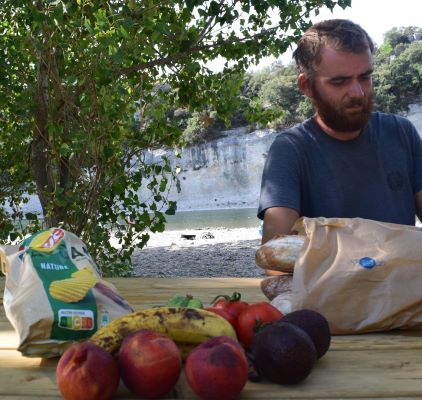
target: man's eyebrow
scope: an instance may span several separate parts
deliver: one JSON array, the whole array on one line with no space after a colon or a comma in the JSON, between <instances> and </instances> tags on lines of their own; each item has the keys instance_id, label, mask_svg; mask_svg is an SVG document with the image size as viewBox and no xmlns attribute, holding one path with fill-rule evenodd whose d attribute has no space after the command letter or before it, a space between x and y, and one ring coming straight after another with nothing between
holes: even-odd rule
<instances>
[{"instance_id":1,"label":"man's eyebrow","mask_svg":"<svg viewBox=\"0 0 422 400\"><path fill-rule=\"evenodd\" d=\"M338 76L334 76L329 79L330 81L343 80L349 79L352 78L352 75L347 75L349 76L343 75L336 75ZM373 72L373 68L371 68L366 71L358 75L359 77L364 76L371 75Z\"/></svg>"},{"instance_id":2,"label":"man's eyebrow","mask_svg":"<svg viewBox=\"0 0 422 400\"><path fill-rule=\"evenodd\" d=\"M373 68L368 69L366 72L365 72L359 75L360 76L371 75L373 72Z\"/></svg>"}]
</instances>

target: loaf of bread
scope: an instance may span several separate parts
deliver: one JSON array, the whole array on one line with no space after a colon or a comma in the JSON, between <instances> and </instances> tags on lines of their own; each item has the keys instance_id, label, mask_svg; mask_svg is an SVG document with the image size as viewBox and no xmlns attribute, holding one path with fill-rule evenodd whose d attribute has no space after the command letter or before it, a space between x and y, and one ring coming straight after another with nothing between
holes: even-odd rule
<instances>
[{"instance_id":1,"label":"loaf of bread","mask_svg":"<svg viewBox=\"0 0 422 400\"><path fill-rule=\"evenodd\" d=\"M305 237L301 235L282 235L270 240L259 247L256 252L255 257L256 265L262 268L284 272L293 273L295 263L299 255L305 240Z\"/></svg>"},{"instance_id":2,"label":"loaf of bread","mask_svg":"<svg viewBox=\"0 0 422 400\"><path fill-rule=\"evenodd\" d=\"M272 300L279 295L285 293L290 292L292 287L292 283L293 275L291 274L285 274L279 275L271 276L262 280L260 284L260 287L265 296L271 301Z\"/></svg>"}]
</instances>

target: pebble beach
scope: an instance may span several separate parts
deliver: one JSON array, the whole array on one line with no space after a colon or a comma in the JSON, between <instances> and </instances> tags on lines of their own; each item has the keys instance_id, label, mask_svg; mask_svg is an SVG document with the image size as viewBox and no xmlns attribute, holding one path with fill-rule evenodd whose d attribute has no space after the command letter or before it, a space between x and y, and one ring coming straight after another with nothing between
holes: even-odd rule
<instances>
[{"instance_id":1,"label":"pebble beach","mask_svg":"<svg viewBox=\"0 0 422 400\"><path fill-rule=\"evenodd\" d=\"M133 253L134 275L141 277L265 277L264 270L255 265L255 253L260 244L261 240L258 229L254 228L210 228L166 231L161 233L153 233L146 247Z\"/></svg>"}]
</instances>

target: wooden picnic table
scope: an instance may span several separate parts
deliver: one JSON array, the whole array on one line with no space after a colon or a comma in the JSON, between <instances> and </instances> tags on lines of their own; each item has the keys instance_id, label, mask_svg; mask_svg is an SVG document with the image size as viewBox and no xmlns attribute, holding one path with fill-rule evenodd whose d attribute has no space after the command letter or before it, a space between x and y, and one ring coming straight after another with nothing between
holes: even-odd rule
<instances>
[{"instance_id":1,"label":"wooden picnic table","mask_svg":"<svg viewBox=\"0 0 422 400\"><path fill-rule=\"evenodd\" d=\"M333 337L329 352L319 360L308 378L300 384L291 386L274 384L267 382L261 383L248 382L239 399L377 399L399 399L422 398L422 332L396 332L341 336ZM188 293L199 297L208 303L217 294L230 294L235 291L241 292L244 299L250 303L266 299L259 289L260 278L118 278L110 280L135 309L162 304L170 295ZM55 369L58 359L25 358L17 351L15 334L1 306L0 311L0 400L57 399L61 398L55 383ZM183 399L195 398L182 374L174 391L167 398ZM120 399L134 398L121 383L115 398ZM0 278L0 292L3 297L4 278Z\"/></svg>"}]
</instances>

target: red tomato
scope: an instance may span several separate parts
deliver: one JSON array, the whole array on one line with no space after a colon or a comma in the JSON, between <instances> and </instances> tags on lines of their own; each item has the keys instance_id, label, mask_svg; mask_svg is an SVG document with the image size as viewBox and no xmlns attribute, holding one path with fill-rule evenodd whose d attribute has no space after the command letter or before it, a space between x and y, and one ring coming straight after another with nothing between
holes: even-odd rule
<instances>
[{"instance_id":1,"label":"red tomato","mask_svg":"<svg viewBox=\"0 0 422 400\"><path fill-rule=\"evenodd\" d=\"M236 318L231 314L225 310L221 308L213 307L207 307L206 310L213 312L219 315L228 321L233 327L236 331Z\"/></svg>"},{"instance_id":2,"label":"red tomato","mask_svg":"<svg viewBox=\"0 0 422 400\"><path fill-rule=\"evenodd\" d=\"M220 298L212 303L212 306L216 308L224 309L226 307L228 300L225 299L227 298Z\"/></svg>"},{"instance_id":3,"label":"red tomato","mask_svg":"<svg viewBox=\"0 0 422 400\"><path fill-rule=\"evenodd\" d=\"M243 344L245 348L250 349L255 331L256 326L260 324L265 324L276 321L284 316L279 310L268 302L263 301L249 305L239 316L237 320L237 334L239 341Z\"/></svg>"},{"instance_id":4,"label":"red tomato","mask_svg":"<svg viewBox=\"0 0 422 400\"><path fill-rule=\"evenodd\" d=\"M249 304L246 302L241 300L241 294L235 291L232 296L217 296L212 305L213 307L223 309L231 314L236 318L238 317L243 310L247 308Z\"/></svg>"}]
</instances>

